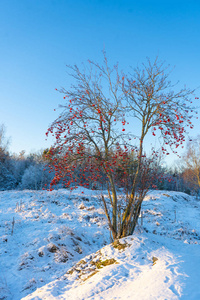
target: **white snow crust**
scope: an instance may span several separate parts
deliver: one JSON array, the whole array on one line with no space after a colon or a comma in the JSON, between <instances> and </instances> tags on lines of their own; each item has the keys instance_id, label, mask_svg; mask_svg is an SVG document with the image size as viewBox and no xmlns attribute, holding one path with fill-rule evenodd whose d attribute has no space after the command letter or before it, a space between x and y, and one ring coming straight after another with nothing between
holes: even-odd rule
<instances>
[{"instance_id":1,"label":"white snow crust","mask_svg":"<svg viewBox=\"0 0 200 300\"><path fill-rule=\"evenodd\" d=\"M150 191L143 202L141 215L135 233L131 236L121 239L118 245L111 243L110 235L100 200L101 193L107 197L106 191L92 191L81 187L71 192L65 189L50 192L46 191L10 191L0 192L0 299L15 300L42 300L63 299L78 300L93 299L112 300L116 299L145 300L167 300L171 299L200 300L200 202L195 198L179 192L159 191Z\"/></svg>"}]
</instances>

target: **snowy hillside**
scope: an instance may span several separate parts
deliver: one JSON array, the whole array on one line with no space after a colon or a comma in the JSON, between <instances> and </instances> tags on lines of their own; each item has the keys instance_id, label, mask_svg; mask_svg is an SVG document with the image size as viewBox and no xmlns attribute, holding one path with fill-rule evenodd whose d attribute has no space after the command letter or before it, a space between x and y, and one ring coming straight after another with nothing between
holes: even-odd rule
<instances>
[{"instance_id":1,"label":"snowy hillside","mask_svg":"<svg viewBox=\"0 0 200 300\"><path fill-rule=\"evenodd\" d=\"M148 194L143 204L142 213L137 229L133 236L120 240L118 244L110 244L110 236L101 206L98 199L102 191L92 191L80 188L72 192L62 190L50 192L44 191L22 191L0 192L0 299L16 300L45 299L72 299L76 300L93 299L186 299L200 299L200 281L199 277L200 261L200 203L194 198L182 193L163 191L153 191Z\"/></svg>"}]
</instances>

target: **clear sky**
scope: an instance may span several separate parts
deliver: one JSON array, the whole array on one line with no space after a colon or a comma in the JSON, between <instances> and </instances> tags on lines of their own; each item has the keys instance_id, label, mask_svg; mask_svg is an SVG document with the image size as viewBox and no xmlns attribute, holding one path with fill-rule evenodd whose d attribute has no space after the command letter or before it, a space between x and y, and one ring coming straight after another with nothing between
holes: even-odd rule
<instances>
[{"instance_id":1,"label":"clear sky","mask_svg":"<svg viewBox=\"0 0 200 300\"><path fill-rule=\"evenodd\" d=\"M102 62L102 51L105 47L111 65L117 62L122 69L127 69L130 65L134 66L145 61L147 56L153 59L158 55L160 59L175 67L172 77L174 81L180 80L181 84L193 88L200 86L200 0L174 0L150 1L140 0L134 1L116 0L6 0L0 0L0 124L4 123L7 129L7 136L11 137L10 151L18 153L24 149L27 153L47 147L51 144L45 141L45 133L48 126L58 115L54 110L62 101L62 95L55 91L55 88L70 86L70 79L66 71L66 64L75 64L79 65L89 59ZM195 128L191 134L195 136L199 134L200 120L194 120ZM200 94L199 89L196 96Z\"/></svg>"}]
</instances>

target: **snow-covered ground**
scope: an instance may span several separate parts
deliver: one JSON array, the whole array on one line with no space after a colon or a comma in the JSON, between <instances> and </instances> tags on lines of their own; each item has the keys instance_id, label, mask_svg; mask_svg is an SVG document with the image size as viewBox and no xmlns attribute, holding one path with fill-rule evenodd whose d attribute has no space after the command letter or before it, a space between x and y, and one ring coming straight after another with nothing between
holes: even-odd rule
<instances>
[{"instance_id":1,"label":"snow-covered ground","mask_svg":"<svg viewBox=\"0 0 200 300\"><path fill-rule=\"evenodd\" d=\"M141 218L134 235L120 240L118 244L110 244L110 236L99 198L101 191L92 191L80 188L71 192L67 190L60 190L51 192L43 191L18 191L0 192L0 299L17 300L21 299L25 300L36 299L46 300L57 299L83 300L88 299L133 299L140 300L171 299L200 300L200 203L194 198L182 193L163 191L150 191L143 203Z\"/></svg>"}]
</instances>

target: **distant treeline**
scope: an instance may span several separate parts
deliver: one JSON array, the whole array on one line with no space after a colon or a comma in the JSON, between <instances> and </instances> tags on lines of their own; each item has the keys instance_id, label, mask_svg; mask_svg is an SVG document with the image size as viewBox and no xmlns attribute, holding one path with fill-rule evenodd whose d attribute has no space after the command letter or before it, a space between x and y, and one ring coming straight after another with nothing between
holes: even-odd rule
<instances>
[{"instance_id":1,"label":"distant treeline","mask_svg":"<svg viewBox=\"0 0 200 300\"><path fill-rule=\"evenodd\" d=\"M2 124L0 127L0 190L27 189L37 190L48 189L55 174L50 155L51 151L48 149L42 150L36 153L33 153L26 155L25 151L22 151L18 154L10 154L8 150L8 142L5 137L5 128ZM152 188L163 190L172 190L184 192L198 195L200 182L198 181L198 177L200 174L200 166L196 166L192 165L191 158L196 156L190 145L187 149L187 153L184 157L182 166L173 170L162 166L161 162L151 167L154 174L154 178ZM107 184L106 180L96 182L90 182L88 188L107 189ZM127 165L129 176L134 173L137 162L136 158L131 157L129 167ZM121 188L120 183L122 179L120 175L120 171L118 168L118 175L116 178L118 187ZM61 180L60 185L56 185L56 188L64 187ZM77 179L79 170L77 167ZM193 160L197 163L197 159Z\"/></svg>"}]
</instances>

